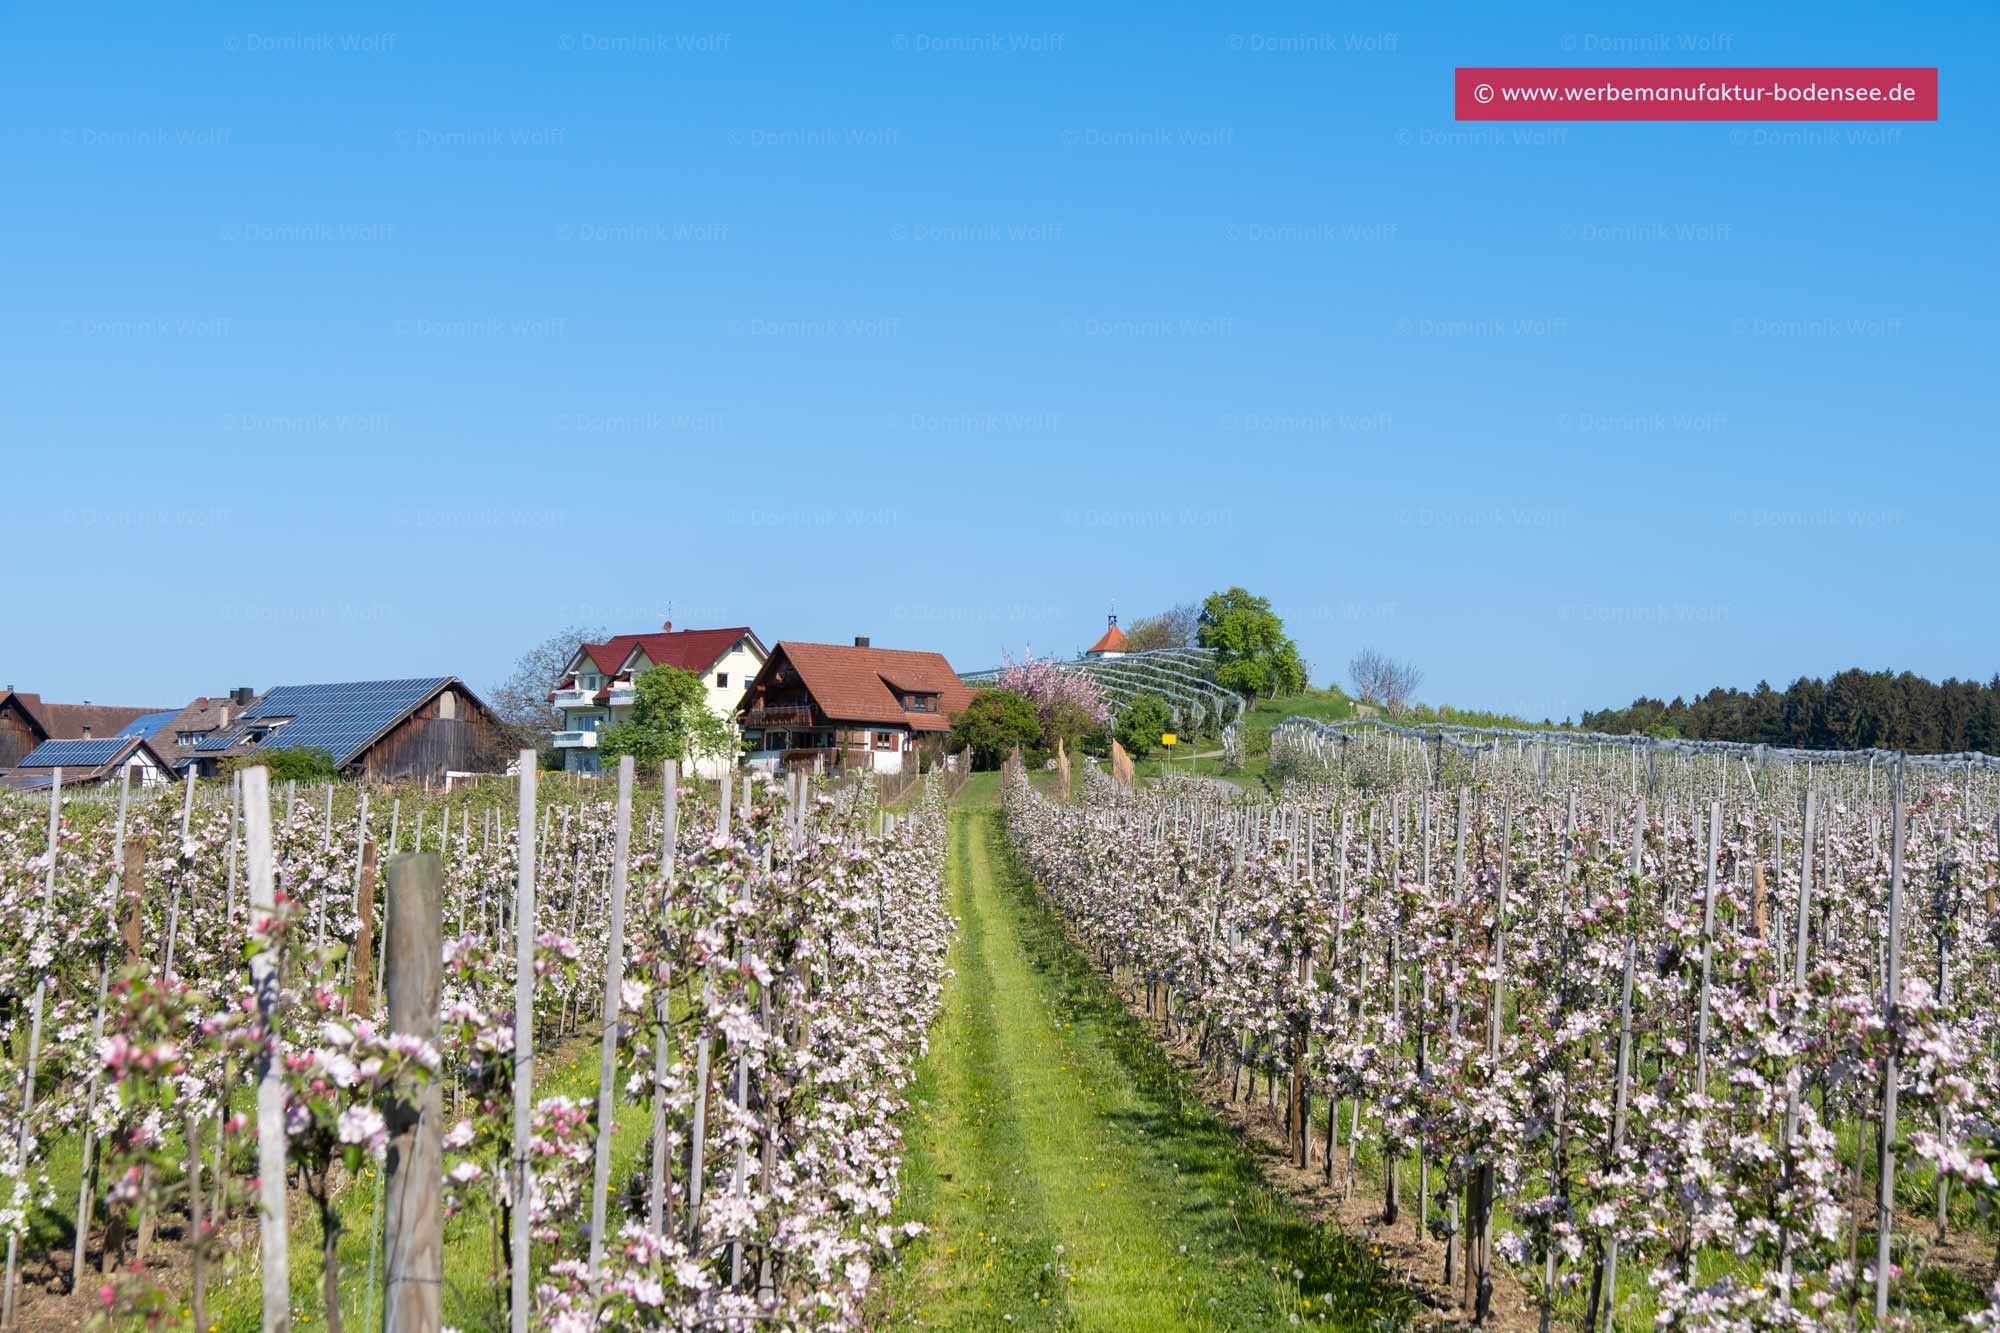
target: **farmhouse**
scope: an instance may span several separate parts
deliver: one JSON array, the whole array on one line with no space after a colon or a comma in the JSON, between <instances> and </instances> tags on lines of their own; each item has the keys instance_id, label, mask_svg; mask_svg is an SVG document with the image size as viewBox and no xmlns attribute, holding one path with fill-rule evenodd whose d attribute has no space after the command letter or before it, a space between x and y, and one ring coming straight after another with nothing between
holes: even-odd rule
<instances>
[{"instance_id":1,"label":"farmhouse","mask_svg":"<svg viewBox=\"0 0 2000 1333\"><path fill-rule=\"evenodd\" d=\"M601 643L579 643L548 699L563 721L552 736L553 747L562 753L565 771L592 773L600 771L596 747L603 728L631 717L638 674L657 665L690 671L704 678L709 709L724 720L733 719L745 688L765 662L768 650L748 626L675 631L668 620L660 632L615 635ZM693 771L704 777L718 777L729 764L723 759L698 762Z\"/></svg>"},{"instance_id":2,"label":"farmhouse","mask_svg":"<svg viewBox=\"0 0 2000 1333\"><path fill-rule=\"evenodd\" d=\"M931 750L940 752L951 714L968 707L973 694L939 653L872 648L867 637L857 637L853 647L782 641L775 646L745 695L740 720L754 766L860 767L887 773L900 773L925 738L936 738Z\"/></svg>"},{"instance_id":3,"label":"farmhouse","mask_svg":"<svg viewBox=\"0 0 2000 1333\"><path fill-rule=\"evenodd\" d=\"M224 702L195 700L172 723L174 766L184 772L191 764L203 777L215 773L227 759L263 751L310 748L326 750L342 775L374 782L435 782L451 771L501 771L510 755L508 736L491 710L456 677L442 677L278 686L252 699L241 689ZM204 732L199 724L210 715L216 724ZM193 739L190 748L179 744L183 733Z\"/></svg>"},{"instance_id":4,"label":"farmhouse","mask_svg":"<svg viewBox=\"0 0 2000 1333\"><path fill-rule=\"evenodd\" d=\"M17 765L41 743L52 740L101 740L117 736L121 730L147 714L162 711L155 709L87 704L57 704L44 702L38 694L6 690L0 690L0 769Z\"/></svg>"}]
</instances>

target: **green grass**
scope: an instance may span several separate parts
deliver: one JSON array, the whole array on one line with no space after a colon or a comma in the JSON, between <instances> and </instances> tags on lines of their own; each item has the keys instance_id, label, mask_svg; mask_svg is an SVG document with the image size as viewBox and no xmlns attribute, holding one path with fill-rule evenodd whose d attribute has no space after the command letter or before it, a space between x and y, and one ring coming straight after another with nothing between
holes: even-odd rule
<instances>
[{"instance_id":1,"label":"green grass","mask_svg":"<svg viewBox=\"0 0 2000 1333\"><path fill-rule=\"evenodd\" d=\"M1134 1330L1287 1327L1291 1314L1338 1328L1394 1327L1411 1314L1412 1302L1353 1240L1313 1224L1269 1188L1251 1152L1187 1093L1179 1073L1065 936L1006 846L1003 816L989 805L998 778L977 774L961 796L947 875L960 927L943 1016L914 1091L899 1220L919 1220L932 1230L909 1247L881 1293L880 1324L933 1328Z\"/></svg>"}]
</instances>

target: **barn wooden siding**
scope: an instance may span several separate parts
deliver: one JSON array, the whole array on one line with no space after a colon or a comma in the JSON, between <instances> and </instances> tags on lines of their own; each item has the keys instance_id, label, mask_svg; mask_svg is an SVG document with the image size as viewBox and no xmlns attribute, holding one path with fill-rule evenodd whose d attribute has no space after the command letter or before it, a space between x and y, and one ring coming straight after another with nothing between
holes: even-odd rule
<instances>
[{"instance_id":1,"label":"barn wooden siding","mask_svg":"<svg viewBox=\"0 0 2000 1333\"><path fill-rule=\"evenodd\" d=\"M497 719L463 690L449 686L401 722L347 765L348 774L373 782L420 782L441 780L446 771L501 772L510 756L508 739Z\"/></svg>"},{"instance_id":2,"label":"barn wooden siding","mask_svg":"<svg viewBox=\"0 0 2000 1333\"><path fill-rule=\"evenodd\" d=\"M38 733L33 729L20 705L9 697L4 704L0 704L0 767L10 767L15 765L32 750L39 741Z\"/></svg>"}]
</instances>

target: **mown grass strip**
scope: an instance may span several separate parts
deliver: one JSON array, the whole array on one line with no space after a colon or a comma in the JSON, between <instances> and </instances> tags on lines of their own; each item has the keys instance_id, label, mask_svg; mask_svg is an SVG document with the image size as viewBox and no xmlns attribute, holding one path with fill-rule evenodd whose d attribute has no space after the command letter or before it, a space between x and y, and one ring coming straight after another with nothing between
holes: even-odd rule
<instances>
[{"instance_id":1,"label":"mown grass strip","mask_svg":"<svg viewBox=\"0 0 2000 1333\"><path fill-rule=\"evenodd\" d=\"M931 1328L1266 1329L1299 1321L1354 1328L1397 1327L1413 1312L1412 1300L1350 1238L1322 1229L1270 1190L1249 1151L1214 1117L1187 1097L1181 1076L1069 940L1010 853L1000 812L974 806L955 814L950 875L961 930L946 1011L917 1092L901 1213L932 1226L886 1285L889 1321Z\"/></svg>"}]
</instances>

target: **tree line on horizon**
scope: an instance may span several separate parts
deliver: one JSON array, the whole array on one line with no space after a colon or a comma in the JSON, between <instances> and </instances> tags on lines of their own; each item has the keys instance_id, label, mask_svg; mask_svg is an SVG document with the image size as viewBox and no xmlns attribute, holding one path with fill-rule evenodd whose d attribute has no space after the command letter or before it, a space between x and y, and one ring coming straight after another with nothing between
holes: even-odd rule
<instances>
[{"instance_id":1,"label":"tree line on horizon","mask_svg":"<svg viewBox=\"0 0 2000 1333\"><path fill-rule=\"evenodd\" d=\"M1853 667L1825 679L1802 676L1781 692L1763 680L1751 691L1718 686L1690 701L1679 696L1668 702L1642 696L1627 707L1583 712L1579 725L1585 730L1832 750L1877 748L1927 754L1979 751L2000 754L2000 674L1987 683L1951 678L1938 683L1910 672L1868 671Z\"/></svg>"}]
</instances>

